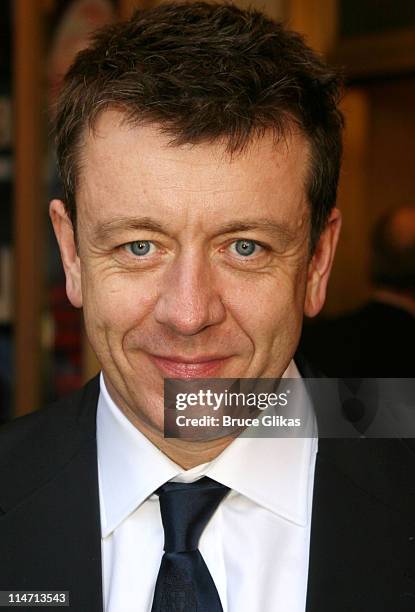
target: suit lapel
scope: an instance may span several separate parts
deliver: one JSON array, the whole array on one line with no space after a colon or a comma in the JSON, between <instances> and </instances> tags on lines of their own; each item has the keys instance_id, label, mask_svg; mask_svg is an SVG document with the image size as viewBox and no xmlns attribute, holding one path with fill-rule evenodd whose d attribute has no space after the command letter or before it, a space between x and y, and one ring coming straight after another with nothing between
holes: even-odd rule
<instances>
[{"instance_id":1,"label":"suit lapel","mask_svg":"<svg viewBox=\"0 0 415 612\"><path fill-rule=\"evenodd\" d=\"M415 467L413 455L400 440L348 440L320 439L316 465L310 548L307 612L373 612L381 610L393 610L397 612L412 612L415 595L414 552L415 523L414 518L414 488L410 475Z\"/></svg>"},{"instance_id":2,"label":"suit lapel","mask_svg":"<svg viewBox=\"0 0 415 612\"><path fill-rule=\"evenodd\" d=\"M306 612L378 612L382 610L401 612L413 612L415 597L415 489L413 478L415 470L415 455L410 443L397 439L331 439L319 438L315 471ZM315 372L298 352L294 358L304 378L325 378L320 372ZM307 386L313 398L312 384Z\"/></svg>"},{"instance_id":3,"label":"suit lapel","mask_svg":"<svg viewBox=\"0 0 415 612\"><path fill-rule=\"evenodd\" d=\"M27 419L25 430L12 424L8 431L7 439L12 439L14 435L24 439L13 441L21 453L15 459L14 469L0 472L0 480L4 485L0 498L0 518L1 548L7 555L0 553L0 583L2 589L60 590L69 591L71 609L77 612L102 612L101 542L95 425L99 381L95 378L85 389L74 397Z\"/></svg>"}]
</instances>

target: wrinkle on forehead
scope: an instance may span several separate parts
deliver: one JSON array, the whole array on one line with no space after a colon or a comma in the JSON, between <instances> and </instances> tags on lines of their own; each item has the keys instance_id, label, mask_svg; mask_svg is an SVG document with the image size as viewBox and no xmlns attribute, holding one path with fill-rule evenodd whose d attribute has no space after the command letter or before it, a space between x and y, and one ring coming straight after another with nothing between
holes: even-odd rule
<instances>
[{"instance_id":1,"label":"wrinkle on forehead","mask_svg":"<svg viewBox=\"0 0 415 612\"><path fill-rule=\"evenodd\" d=\"M210 144L170 146L168 137L152 126L132 127L122 122L120 114L108 111L101 115L93 131L88 132L83 149L83 169L79 189L83 208L92 222L96 216L133 217L138 214L154 218L182 214L182 223L198 219L203 226L227 209L234 221L243 222L248 212L278 217L278 207L291 207L288 218L297 229L305 225L307 209L305 184L309 157L309 146L307 140L299 134L292 133L276 144L271 133L252 143L242 154L230 156L223 143L215 142Z\"/></svg>"}]
</instances>

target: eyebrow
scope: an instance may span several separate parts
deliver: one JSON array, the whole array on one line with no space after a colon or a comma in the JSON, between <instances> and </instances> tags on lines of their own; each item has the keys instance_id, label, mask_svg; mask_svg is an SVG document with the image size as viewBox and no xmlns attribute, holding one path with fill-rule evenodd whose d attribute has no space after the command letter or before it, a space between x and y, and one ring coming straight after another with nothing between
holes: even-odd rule
<instances>
[{"instance_id":1,"label":"eyebrow","mask_svg":"<svg viewBox=\"0 0 415 612\"><path fill-rule=\"evenodd\" d=\"M99 240L104 241L111 237L114 233L124 231L136 231L144 230L164 234L168 234L167 228L151 217L122 217L116 219L100 223L94 230L94 237ZM234 221L225 224L221 226L215 231L215 235L243 232L253 230L259 230L268 232L280 239L283 243L288 244L297 236L287 223L280 222L267 218L258 219L246 220L242 222Z\"/></svg>"},{"instance_id":2,"label":"eyebrow","mask_svg":"<svg viewBox=\"0 0 415 612\"><path fill-rule=\"evenodd\" d=\"M287 223L277 222L274 220L266 218L257 219L247 220L243 222L231 222L222 226L219 231L220 234L234 233L253 230L260 230L268 232L285 241L288 242L292 241L296 235L292 228Z\"/></svg>"},{"instance_id":3,"label":"eyebrow","mask_svg":"<svg viewBox=\"0 0 415 612\"><path fill-rule=\"evenodd\" d=\"M145 230L160 233L166 233L165 228L159 223L150 217L131 218L129 217L122 217L116 219L100 223L94 230L94 236L97 240L104 241L111 237L116 232L126 231Z\"/></svg>"}]
</instances>

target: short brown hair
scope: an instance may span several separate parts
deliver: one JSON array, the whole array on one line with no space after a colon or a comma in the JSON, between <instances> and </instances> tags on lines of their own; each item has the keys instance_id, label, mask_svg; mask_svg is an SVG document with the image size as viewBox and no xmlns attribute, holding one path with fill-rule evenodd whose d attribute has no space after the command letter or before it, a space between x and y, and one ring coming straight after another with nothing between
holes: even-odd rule
<instances>
[{"instance_id":1,"label":"short brown hair","mask_svg":"<svg viewBox=\"0 0 415 612\"><path fill-rule=\"evenodd\" d=\"M336 72L328 68L319 56L306 45L300 35L290 31L256 10L243 10L231 4L213 4L205 2L183 3L172 2L137 11L129 21L105 27L96 34L90 47L78 54L66 77L57 105L55 121L58 163L63 185L66 209L75 226L76 219L77 162L82 133L86 126L92 126L99 113L108 108L117 107L125 111L127 119L137 123L158 123L164 133L171 135L171 144L211 142L224 137L229 153L241 151L254 137L272 129L278 139L293 124L299 127L311 145L310 171L306 188L311 210L311 246L315 244L335 203L342 148L341 139L343 120L338 107L340 80Z\"/></svg>"}]
</instances>

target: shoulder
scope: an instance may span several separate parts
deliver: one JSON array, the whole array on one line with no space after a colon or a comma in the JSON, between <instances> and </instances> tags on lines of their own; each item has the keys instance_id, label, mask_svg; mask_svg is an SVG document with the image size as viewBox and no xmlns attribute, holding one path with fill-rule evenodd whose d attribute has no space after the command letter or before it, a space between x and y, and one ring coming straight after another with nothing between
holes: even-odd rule
<instances>
[{"instance_id":1,"label":"shoulder","mask_svg":"<svg viewBox=\"0 0 415 612\"><path fill-rule=\"evenodd\" d=\"M66 463L78 450L81 445L96 437L96 410L99 392L99 380L96 376L80 390L44 408L14 420L0 428L0 490L4 487L16 487L21 483L39 484L48 478L60 466Z\"/></svg>"}]
</instances>

